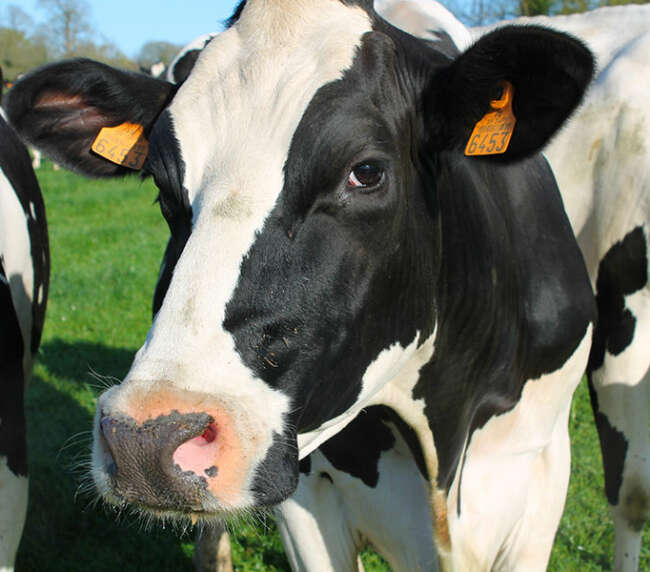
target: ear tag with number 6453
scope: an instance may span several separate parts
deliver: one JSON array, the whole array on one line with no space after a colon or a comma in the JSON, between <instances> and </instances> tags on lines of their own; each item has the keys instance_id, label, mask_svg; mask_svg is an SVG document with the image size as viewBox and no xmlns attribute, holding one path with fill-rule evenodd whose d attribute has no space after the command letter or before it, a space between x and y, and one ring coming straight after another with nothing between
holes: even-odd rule
<instances>
[{"instance_id":1,"label":"ear tag with number 6453","mask_svg":"<svg viewBox=\"0 0 650 572\"><path fill-rule=\"evenodd\" d=\"M479 156L501 154L507 150L513 133L516 121L512 108L514 86L508 81L504 81L502 85L503 91L500 99L490 101L491 110L475 126L465 149L465 156Z\"/></svg>"},{"instance_id":2,"label":"ear tag with number 6453","mask_svg":"<svg viewBox=\"0 0 650 572\"><path fill-rule=\"evenodd\" d=\"M124 123L114 127L106 127L102 128L93 143L91 149L97 154L116 164L135 170L140 170L146 159L148 152L148 142L144 136L142 126L131 123Z\"/></svg>"}]
</instances>

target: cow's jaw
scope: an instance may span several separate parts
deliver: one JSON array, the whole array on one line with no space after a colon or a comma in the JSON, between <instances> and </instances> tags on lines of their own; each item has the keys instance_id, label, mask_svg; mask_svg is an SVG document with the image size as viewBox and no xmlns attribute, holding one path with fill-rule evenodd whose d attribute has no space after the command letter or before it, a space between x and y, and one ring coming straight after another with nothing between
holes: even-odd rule
<instances>
[{"instance_id":1,"label":"cow's jaw","mask_svg":"<svg viewBox=\"0 0 650 572\"><path fill-rule=\"evenodd\" d=\"M224 513L261 503L254 489L254 479L267 480L263 464L275 442L287 440L286 416L291 412L290 398L255 375L238 354L232 335L223 326L226 308L240 279L240 266L283 189L283 169L295 130L315 92L340 76L351 65L363 34L371 29L369 16L358 7L349 7L338 1L267 2L250 0L237 26L216 38L204 52L188 82L180 89L169 112L185 170L184 185L192 208L193 227L159 313L123 384L99 398L93 454L93 473L99 492L115 504L127 501L158 513L178 504L184 512ZM119 458L132 459L121 452L130 437L138 441L137 468L130 472L138 483L120 482ZM171 427L179 423L186 429L182 442L168 444ZM159 460L156 447L165 442L169 449ZM171 465L159 471L148 468L159 462ZM297 462L295 444L284 443ZM186 479L190 492L184 490L178 479ZM273 474L267 476L273 488Z\"/></svg>"}]
</instances>

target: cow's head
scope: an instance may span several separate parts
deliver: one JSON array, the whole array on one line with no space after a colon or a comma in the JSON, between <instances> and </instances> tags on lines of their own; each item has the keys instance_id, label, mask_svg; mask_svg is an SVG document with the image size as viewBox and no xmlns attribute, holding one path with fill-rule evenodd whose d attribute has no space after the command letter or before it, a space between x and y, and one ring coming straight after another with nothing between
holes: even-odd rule
<instances>
[{"instance_id":1,"label":"cow's head","mask_svg":"<svg viewBox=\"0 0 650 572\"><path fill-rule=\"evenodd\" d=\"M130 502L155 512L212 514L283 501L294 489L298 473L298 442L304 454L334 428L344 425L433 338L437 320L435 295L441 262L439 194L459 192L500 163L514 162L539 150L576 106L592 73L592 56L577 40L540 28L504 28L486 36L455 60L383 22L365 0L249 0L232 26L208 44L187 81L178 90L164 82L80 60L48 66L26 77L12 92L7 109L14 124L27 139L73 169L89 175L113 176L127 171L90 152L99 128L129 122L143 125L151 146L145 168L159 186L161 208L172 232L157 293L160 306L146 340L123 383L105 392L98 401L93 452L93 474L100 493L114 503ZM465 159L462 150L474 125L489 109L505 79L514 85L514 110L518 123L508 151L495 159ZM472 162L483 167L455 182L454 174Z\"/></svg>"}]
</instances>

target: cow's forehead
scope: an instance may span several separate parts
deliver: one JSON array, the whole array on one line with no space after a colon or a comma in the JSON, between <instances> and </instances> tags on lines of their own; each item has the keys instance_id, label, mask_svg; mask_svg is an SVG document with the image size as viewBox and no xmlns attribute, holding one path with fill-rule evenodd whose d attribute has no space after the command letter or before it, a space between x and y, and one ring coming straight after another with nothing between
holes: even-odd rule
<instances>
[{"instance_id":1,"label":"cow's forehead","mask_svg":"<svg viewBox=\"0 0 650 572\"><path fill-rule=\"evenodd\" d=\"M337 0L298 0L286 1L250 0L237 24L213 40L200 57L192 74L180 90L170 108L173 126L185 167L184 185L193 204L198 192L218 180L220 186L252 191L250 177L265 171L264 179L279 175L287 156L292 137L311 99L322 86L339 78L351 66L363 35L371 29L370 16L358 6L348 6ZM277 188L266 190L277 195L281 188Z\"/></svg>"}]
</instances>

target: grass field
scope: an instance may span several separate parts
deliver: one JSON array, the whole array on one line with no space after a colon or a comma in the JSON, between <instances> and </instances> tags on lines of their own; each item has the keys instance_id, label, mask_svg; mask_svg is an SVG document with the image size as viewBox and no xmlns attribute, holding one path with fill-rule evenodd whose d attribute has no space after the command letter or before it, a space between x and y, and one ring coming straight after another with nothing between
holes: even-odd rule
<instances>
[{"instance_id":1,"label":"grass field","mask_svg":"<svg viewBox=\"0 0 650 572\"><path fill-rule=\"evenodd\" d=\"M100 505L94 506L92 494L77 493L88 454L95 399L103 383L91 373L122 379L149 326L152 294L168 231L154 202L156 191L150 182L141 183L137 178L119 181L87 181L65 172L53 172L48 164L39 173L48 213L52 256L52 280L45 331L38 361L26 397L30 467L30 509L17 563L17 571L180 571L192 569L192 530L185 533L149 527L127 514L120 517ZM613 530L604 498L599 453L585 386L581 383L571 414L573 465L569 497L551 561L550 570L609 570L613 543ZM271 517L262 522L238 525L233 540L233 561L238 570L288 570L288 566ZM367 570L386 570L386 566L371 551L363 555ZM650 542L644 548L641 570L650 570Z\"/></svg>"}]
</instances>

